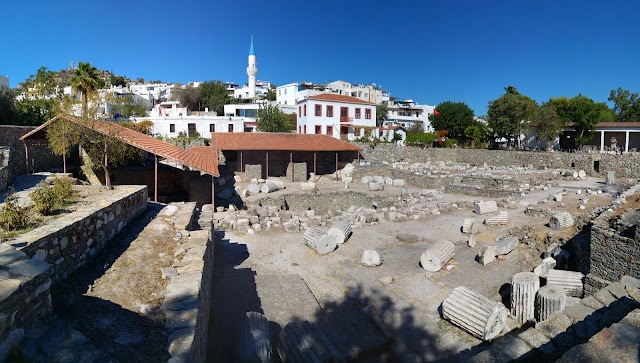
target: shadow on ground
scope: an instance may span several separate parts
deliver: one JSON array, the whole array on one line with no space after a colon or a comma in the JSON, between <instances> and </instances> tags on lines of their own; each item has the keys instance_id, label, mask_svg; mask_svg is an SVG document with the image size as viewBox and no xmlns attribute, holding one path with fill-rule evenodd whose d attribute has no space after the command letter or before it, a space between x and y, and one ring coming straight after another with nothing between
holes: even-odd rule
<instances>
[{"instance_id":1,"label":"shadow on ground","mask_svg":"<svg viewBox=\"0 0 640 363\"><path fill-rule=\"evenodd\" d=\"M52 289L53 308L55 313L75 329L84 334L96 348L120 361L165 361L170 358L166 349L167 339L164 333L164 314L158 309L143 314L126 309L119 305L107 300L85 294L91 287L127 249L137 236L158 213L164 207L159 204L149 203L146 211L134 220L105 246L99 254L85 266L73 273L63 282Z\"/></svg>"}]
</instances>

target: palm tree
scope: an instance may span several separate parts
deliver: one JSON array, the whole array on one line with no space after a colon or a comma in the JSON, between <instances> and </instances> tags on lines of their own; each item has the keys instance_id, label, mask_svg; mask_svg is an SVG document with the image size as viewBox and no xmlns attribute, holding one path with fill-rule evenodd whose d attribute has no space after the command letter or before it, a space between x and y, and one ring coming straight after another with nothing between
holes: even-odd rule
<instances>
[{"instance_id":1,"label":"palm tree","mask_svg":"<svg viewBox=\"0 0 640 363\"><path fill-rule=\"evenodd\" d=\"M87 62L79 62L78 67L74 72L71 82L72 87L75 92L81 92L82 96L82 116L86 118L88 110L88 97L104 85L104 81L98 74L96 67Z\"/></svg>"}]
</instances>

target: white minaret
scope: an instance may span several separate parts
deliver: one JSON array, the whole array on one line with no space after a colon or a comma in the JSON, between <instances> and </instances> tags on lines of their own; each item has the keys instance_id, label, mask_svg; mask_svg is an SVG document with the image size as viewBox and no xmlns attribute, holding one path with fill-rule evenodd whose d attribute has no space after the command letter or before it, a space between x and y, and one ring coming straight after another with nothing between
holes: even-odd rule
<instances>
[{"instance_id":1,"label":"white minaret","mask_svg":"<svg viewBox=\"0 0 640 363\"><path fill-rule=\"evenodd\" d=\"M256 92L255 93L256 81L256 77L258 72L255 53L254 49L253 38L252 34L251 41L250 50L248 58L248 63L247 72L248 78L249 94L249 98L255 98Z\"/></svg>"}]
</instances>

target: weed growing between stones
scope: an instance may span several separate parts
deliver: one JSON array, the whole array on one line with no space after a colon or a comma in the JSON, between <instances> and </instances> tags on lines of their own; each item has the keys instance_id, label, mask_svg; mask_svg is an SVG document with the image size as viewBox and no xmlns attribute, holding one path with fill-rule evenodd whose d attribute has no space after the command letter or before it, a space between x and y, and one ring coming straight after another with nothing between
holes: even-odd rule
<instances>
[{"instance_id":1,"label":"weed growing between stones","mask_svg":"<svg viewBox=\"0 0 640 363\"><path fill-rule=\"evenodd\" d=\"M43 215L50 215L55 211L69 204L74 195L71 178L56 178L54 181L53 186L43 183L35 190L30 195L35 205L36 210Z\"/></svg>"}]
</instances>

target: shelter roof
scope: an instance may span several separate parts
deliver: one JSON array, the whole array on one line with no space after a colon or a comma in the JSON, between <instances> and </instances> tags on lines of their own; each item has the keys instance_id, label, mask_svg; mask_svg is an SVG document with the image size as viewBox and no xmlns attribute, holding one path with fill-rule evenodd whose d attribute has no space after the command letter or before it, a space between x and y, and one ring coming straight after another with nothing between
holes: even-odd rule
<instances>
[{"instance_id":1,"label":"shelter roof","mask_svg":"<svg viewBox=\"0 0 640 363\"><path fill-rule=\"evenodd\" d=\"M246 132L248 133L214 133L212 136L212 146L219 150L254 150L277 151L354 151L361 150L361 148L328 135L310 134L274 133Z\"/></svg>"},{"instance_id":2,"label":"shelter roof","mask_svg":"<svg viewBox=\"0 0 640 363\"><path fill-rule=\"evenodd\" d=\"M313 100L328 101L333 102L354 103L370 105L376 105L373 103L362 100L358 98L343 95L328 93L323 93L318 95L310 96L306 99Z\"/></svg>"},{"instance_id":3,"label":"shelter roof","mask_svg":"<svg viewBox=\"0 0 640 363\"><path fill-rule=\"evenodd\" d=\"M131 129L125 127L112 122L100 120L94 120L68 115L58 115L30 132L22 136L19 140L38 139L44 139L47 135L43 132L50 124L61 119L65 119L90 129L107 136L115 138L132 146L154 154L166 159L170 159L188 167L213 176L218 177L219 175L217 154L214 158L210 154L190 151Z\"/></svg>"}]
</instances>

